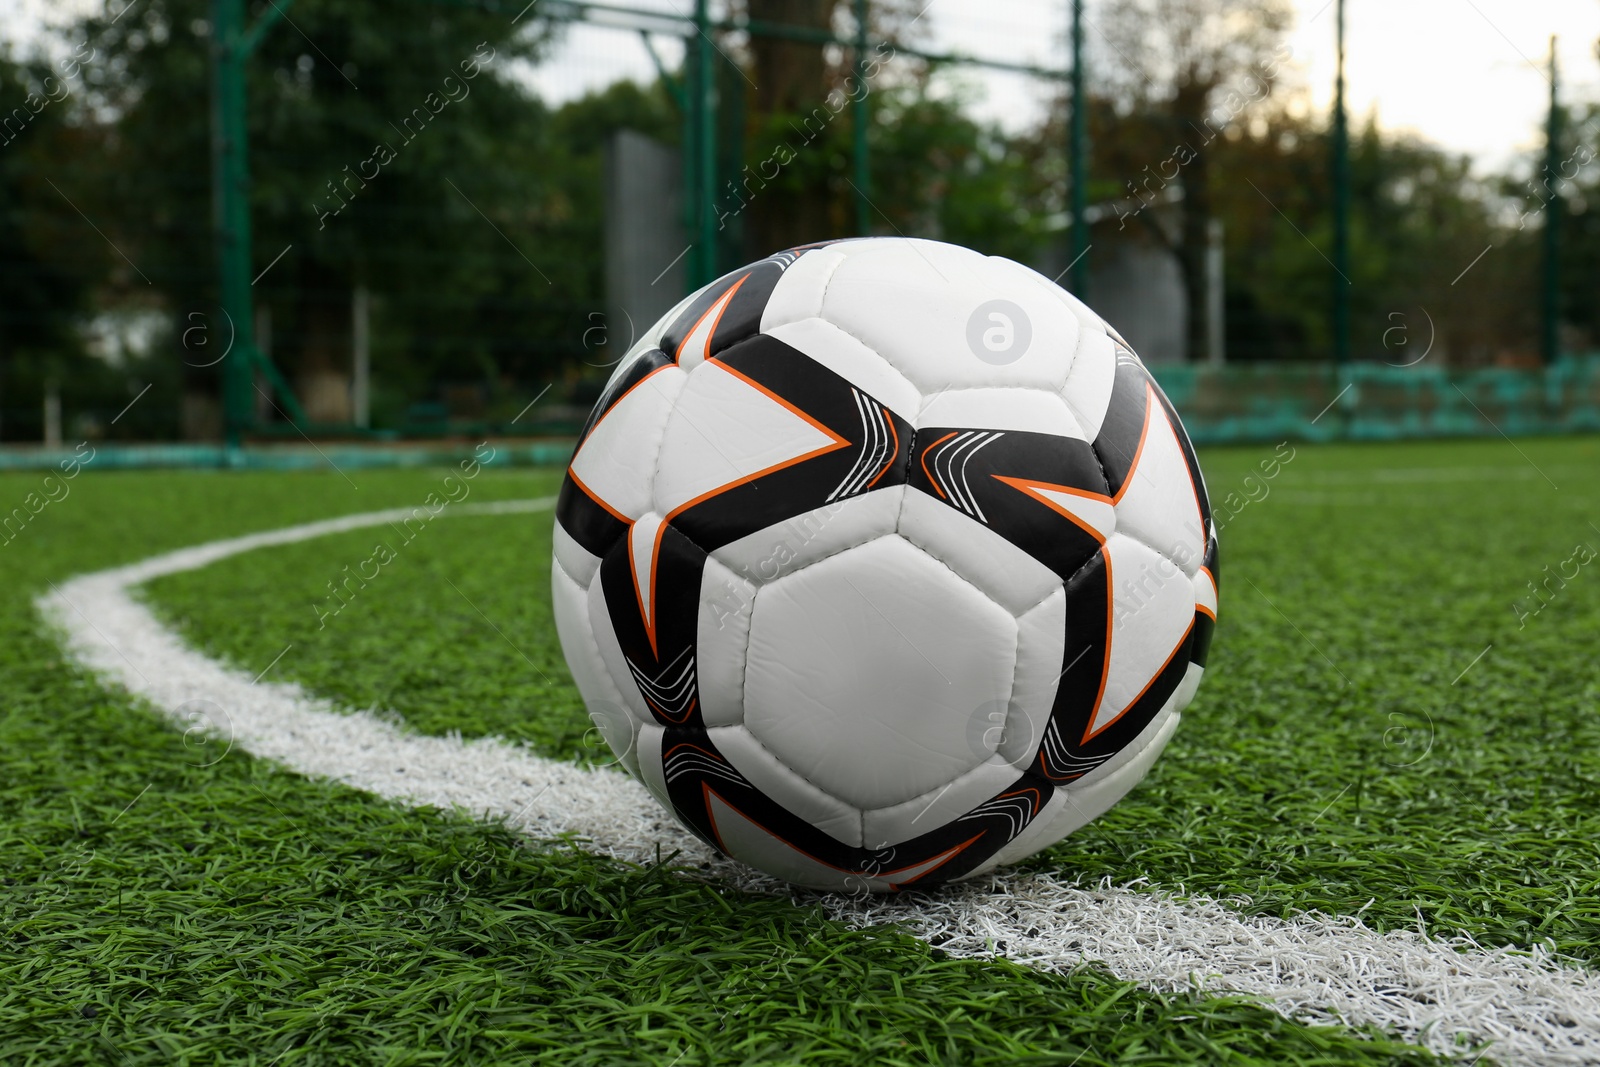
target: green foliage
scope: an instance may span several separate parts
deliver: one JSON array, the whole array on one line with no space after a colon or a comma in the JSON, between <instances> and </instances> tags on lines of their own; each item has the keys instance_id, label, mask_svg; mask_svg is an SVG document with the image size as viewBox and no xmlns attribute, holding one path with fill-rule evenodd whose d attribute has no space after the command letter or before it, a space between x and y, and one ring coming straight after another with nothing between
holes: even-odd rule
<instances>
[{"instance_id":1,"label":"green foliage","mask_svg":"<svg viewBox=\"0 0 1600 1067\"><path fill-rule=\"evenodd\" d=\"M683 119L664 84L619 83L556 108L542 102L515 66L544 58L560 29L536 8L519 21L464 1L302 0L263 36L247 67L256 300L271 311L272 353L301 393L349 364L351 290L364 285L374 296L374 406L379 426L400 425L418 402L460 397L458 413L507 420L551 381L571 400L594 390L583 338L604 306L603 143L627 126L675 145ZM69 92L0 150L0 272L12 299L0 312L0 435L37 437L42 382L64 380L69 414L92 411L101 432L147 437L174 434L183 396L214 393L218 371L204 366L226 336L254 326L220 321L210 205L211 141L208 0L143 0L131 10L116 2L67 26L59 43L88 55ZM1150 68L1106 73L1105 96L1091 99L1091 201L1142 198L1195 178L1225 231L1227 349L1236 360L1324 359L1331 355L1331 194L1324 122L1260 99L1222 123L1201 164L1169 165L1179 144L1200 144L1178 108L1179 83L1208 86L1206 100L1228 99L1230 79L1264 56L1283 6L1252 1L1223 7L1260 13L1250 27L1183 38L1197 58L1192 72L1162 48L1123 48ZM1380 134L1371 120L1354 138L1350 288L1356 357L1401 360L1385 339L1400 322L1412 338L1430 320L1435 362L1512 362L1533 356L1541 215L1519 230L1507 203L1529 207L1527 191L1474 177L1466 161L1404 135ZM872 230L951 240L1056 272L1063 264L1064 139L1058 106L1036 129L1009 132L974 117L974 85L961 70L894 64L871 83ZM771 235L803 228L808 241L856 232L852 107L828 95L845 70L812 57L800 64L819 85L790 87L812 111L755 111L762 74L720 62L719 254L725 267L772 252ZM1600 185L1590 164L1570 188L1562 299L1578 345L1600 336L1593 289L1600 262ZM92 311L167 315L153 359L135 367L84 362L77 332ZM1177 249L1181 203L1135 215L1134 232ZM1124 3L1110 36L1173 33L1146 3ZM0 68L9 107L48 71L32 61ZM153 391L118 428L107 425L129 396L153 381ZM199 351L180 342L198 322L212 347ZM249 23L275 14L269 0L249 0ZM1571 130L1592 128L1593 110L1575 109ZM886 27L911 15L881 10Z\"/></svg>"},{"instance_id":2,"label":"green foliage","mask_svg":"<svg viewBox=\"0 0 1600 1067\"><path fill-rule=\"evenodd\" d=\"M42 434L41 400L47 382L62 388L68 405L76 407L117 391L121 377L90 361L78 329L90 305L91 289L111 273L132 273L74 208L76 189L60 181L59 166L90 147L87 137L70 123L76 61L71 55L53 63L0 54L0 294L0 438L39 440Z\"/></svg>"},{"instance_id":3,"label":"green foliage","mask_svg":"<svg viewBox=\"0 0 1600 1067\"><path fill-rule=\"evenodd\" d=\"M1531 267L1537 258L1542 271L1547 205L1560 193L1559 302L1562 321L1578 329L1577 344L1587 347L1600 343L1600 220L1600 161L1596 152L1596 133L1600 131L1600 103L1564 108L1563 129L1554 176L1546 176L1543 155L1528 169L1530 177L1514 182L1507 179L1508 193L1516 211L1517 239L1528 247L1524 259ZM1530 268L1525 284L1532 283L1536 275Z\"/></svg>"}]
</instances>

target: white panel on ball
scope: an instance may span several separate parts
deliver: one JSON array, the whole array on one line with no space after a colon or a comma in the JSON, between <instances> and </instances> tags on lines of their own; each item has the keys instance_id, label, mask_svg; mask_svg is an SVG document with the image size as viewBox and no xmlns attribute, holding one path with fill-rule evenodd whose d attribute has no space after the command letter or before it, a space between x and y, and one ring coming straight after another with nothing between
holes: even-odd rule
<instances>
[{"instance_id":1,"label":"white panel on ball","mask_svg":"<svg viewBox=\"0 0 1600 1067\"><path fill-rule=\"evenodd\" d=\"M1218 592L1213 575L1207 570L1202 568L1193 577L1197 609L1206 612L1214 621L1218 608Z\"/></svg>"},{"instance_id":2,"label":"white panel on ball","mask_svg":"<svg viewBox=\"0 0 1600 1067\"><path fill-rule=\"evenodd\" d=\"M957 246L914 239L871 239L843 245L847 257L833 274L822 304L822 315L881 354L927 396L949 387L1030 386L1053 392L1061 389L1079 333L1078 321L1068 307L1037 286L1019 287L1003 262ZM985 340L995 330L1000 340L991 347Z\"/></svg>"},{"instance_id":3,"label":"white panel on ball","mask_svg":"<svg viewBox=\"0 0 1600 1067\"><path fill-rule=\"evenodd\" d=\"M1118 530L1144 542L1176 562L1187 576L1194 576L1201 566L1206 538L1195 485L1173 428L1151 387L1147 387L1150 405L1145 436L1117 506Z\"/></svg>"},{"instance_id":4,"label":"white panel on ball","mask_svg":"<svg viewBox=\"0 0 1600 1067\"><path fill-rule=\"evenodd\" d=\"M882 892L912 881L948 861L958 850L954 848L928 861L896 869L890 863L873 869L873 874L848 872L811 857L752 822L714 794L710 799L709 810L722 845L731 856L796 885L827 891L861 892L865 891Z\"/></svg>"},{"instance_id":5,"label":"white panel on ball","mask_svg":"<svg viewBox=\"0 0 1600 1067\"><path fill-rule=\"evenodd\" d=\"M901 535L977 587L1012 614L1020 614L1042 601L1062 584L1057 574L1038 560L981 523L960 513L926 493L912 491L905 494L899 525Z\"/></svg>"},{"instance_id":6,"label":"white panel on ball","mask_svg":"<svg viewBox=\"0 0 1600 1067\"><path fill-rule=\"evenodd\" d=\"M1087 439L1092 441L1099 436L1112 394L1116 368L1116 351L1112 341L1104 332L1086 331L1083 335L1061 394L1076 417Z\"/></svg>"},{"instance_id":7,"label":"white panel on ball","mask_svg":"<svg viewBox=\"0 0 1600 1067\"><path fill-rule=\"evenodd\" d=\"M697 499L757 475L848 444L843 440L717 361L707 361L690 373L666 426L655 476L654 493L657 508L666 515Z\"/></svg>"},{"instance_id":8,"label":"white panel on ball","mask_svg":"<svg viewBox=\"0 0 1600 1067\"><path fill-rule=\"evenodd\" d=\"M840 553L761 588L756 595L746 679L746 724L765 746L799 774L835 797L864 809L887 807L944 785L979 762L969 748L966 733L973 708L1009 698L1015 656L1016 624L1009 614L982 593L900 537L889 536Z\"/></svg>"},{"instance_id":9,"label":"white panel on ball","mask_svg":"<svg viewBox=\"0 0 1600 1067\"><path fill-rule=\"evenodd\" d=\"M579 544L559 522L553 526L552 539L553 557L579 586L586 590L598 569L600 559Z\"/></svg>"},{"instance_id":10,"label":"white panel on ball","mask_svg":"<svg viewBox=\"0 0 1600 1067\"><path fill-rule=\"evenodd\" d=\"M818 316L821 312L824 293L834 272L846 257L847 243L809 250L784 270L764 309L760 325L761 332L767 333L783 325Z\"/></svg>"},{"instance_id":11,"label":"white panel on ball","mask_svg":"<svg viewBox=\"0 0 1600 1067\"><path fill-rule=\"evenodd\" d=\"M703 721L709 727L734 725L743 722L744 673L751 615L756 589L755 585L712 559L707 559L702 574L696 649L699 696Z\"/></svg>"},{"instance_id":12,"label":"white panel on ball","mask_svg":"<svg viewBox=\"0 0 1600 1067\"><path fill-rule=\"evenodd\" d=\"M1033 763L1044 735L1063 670L1066 598L1065 590L1058 586L1048 597L1018 618L1018 649L1013 685L1004 734L997 749L997 753L1019 770Z\"/></svg>"},{"instance_id":13,"label":"white panel on ball","mask_svg":"<svg viewBox=\"0 0 1600 1067\"><path fill-rule=\"evenodd\" d=\"M954 426L1030 432L1087 440L1085 433L1061 395L1033 388L978 388L946 391L929 398L916 420L919 426Z\"/></svg>"},{"instance_id":14,"label":"white panel on ball","mask_svg":"<svg viewBox=\"0 0 1600 1067\"><path fill-rule=\"evenodd\" d=\"M1088 732L1092 737L1114 723L1145 690L1174 654L1194 620L1193 584L1172 562L1140 542L1118 532L1105 544L1113 598L1110 647L1101 702Z\"/></svg>"},{"instance_id":15,"label":"white panel on ball","mask_svg":"<svg viewBox=\"0 0 1600 1067\"><path fill-rule=\"evenodd\" d=\"M880 848L908 841L958 818L997 794L1017 780L1019 772L996 755L992 757L946 784L898 804L864 812L862 830L865 847Z\"/></svg>"},{"instance_id":16,"label":"white panel on ball","mask_svg":"<svg viewBox=\"0 0 1600 1067\"><path fill-rule=\"evenodd\" d=\"M566 571L558 559L552 562L551 592L558 638L565 658L592 723L599 728L620 762L632 773L637 770L636 734L641 722L627 707L625 698L607 670L588 622L587 593Z\"/></svg>"},{"instance_id":17,"label":"white panel on ball","mask_svg":"<svg viewBox=\"0 0 1600 1067\"><path fill-rule=\"evenodd\" d=\"M663 727L653 724L641 726L637 737L636 746L638 753L638 778L645 787L668 812L674 812L665 780L662 752L665 731Z\"/></svg>"},{"instance_id":18,"label":"white panel on ball","mask_svg":"<svg viewBox=\"0 0 1600 1067\"><path fill-rule=\"evenodd\" d=\"M708 730L710 739L735 768L768 797L792 813L846 845L856 847L862 846L862 814L860 810L831 796L807 781L772 754L743 726L730 726Z\"/></svg>"},{"instance_id":19,"label":"white panel on ball","mask_svg":"<svg viewBox=\"0 0 1600 1067\"><path fill-rule=\"evenodd\" d=\"M763 331L806 355L889 408L892 412L908 422L915 422L922 395L908 379L862 342L828 321L818 318L809 318Z\"/></svg>"},{"instance_id":20,"label":"white panel on ball","mask_svg":"<svg viewBox=\"0 0 1600 1067\"><path fill-rule=\"evenodd\" d=\"M668 419L686 381L686 374L675 366L664 365L631 388L602 416L578 449L570 464L570 476L608 509L632 520L650 508L652 475L657 463L657 454Z\"/></svg>"}]
</instances>

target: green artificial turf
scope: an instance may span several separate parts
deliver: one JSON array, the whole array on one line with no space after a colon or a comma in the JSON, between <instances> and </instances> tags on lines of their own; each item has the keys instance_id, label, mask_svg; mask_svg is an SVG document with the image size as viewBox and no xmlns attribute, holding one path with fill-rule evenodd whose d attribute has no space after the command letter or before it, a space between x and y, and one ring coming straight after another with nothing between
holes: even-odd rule
<instances>
[{"instance_id":1,"label":"green artificial turf","mask_svg":"<svg viewBox=\"0 0 1600 1067\"><path fill-rule=\"evenodd\" d=\"M1051 977L1005 963L948 960L936 948L892 930L851 930L782 899L740 897L666 868L628 869L561 846L527 846L502 828L399 807L327 783L314 783L237 753L204 762L146 708L82 675L41 630L31 603L53 580L219 537L420 500L440 477L432 472L356 473L357 491L336 475L84 474L0 553L0 803L0 1062L9 1065L654 1063L666 1067L706 1063L1349 1064L1428 1062L1426 1053L1373 1034L1289 1023L1266 1009L1228 999L1153 995L1092 969ZM529 643L509 605L533 603L545 561L528 554L527 567L499 576L505 598L478 605L518 643ZM501 653L461 622L436 627L460 678L487 671ZM218 570L213 609L251 621L264 638L279 622L276 604L230 596L231 568ZM550 489L551 476L494 472L478 482L474 499L534 496ZM0 475L0 500L21 499L37 487L33 475ZM376 644L367 652L398 670L406 646ZM282 659L285 674L307 671L328 652ZM276 567L272 551L247 557L257 569ZM502 518L509 535L538 524ZM331 631L353 641L359 626Z\"/></svg>"},{"instance_id":2,"label":"green artificial turf","mask_svg":"<svg viewBox=\"0 0 1600 1067\"><path fill-rule=\"evenodd\" d=\"M1600 550L1600 440L1489 441L1212 450L1201 457L1222 529L1221 614L1208 675L1173 742L1142 787L1099 821L1031 863L1091 880L1133 881L1244 901L1249 910L1282 915L1309 908L1354 915L1380 928L1417 927L1520 947L1543 941L1578 959L1600 959L1600 675L1593 664L1600 631L1600 561L1566 564L1580 544ZM277 670L353 707L388 707L425 732L495 733L530 741L546 754L591 761L606 754L562 668L548 602L549 516L450 519L431 525L321 630L314 609L346 564L370 556L375 536L367 531L254 553L152 584L150 598L202 647L256 671L292 642ZM1541 610L1527 583L1577 569Z\"/></svg>"}]
</instances>

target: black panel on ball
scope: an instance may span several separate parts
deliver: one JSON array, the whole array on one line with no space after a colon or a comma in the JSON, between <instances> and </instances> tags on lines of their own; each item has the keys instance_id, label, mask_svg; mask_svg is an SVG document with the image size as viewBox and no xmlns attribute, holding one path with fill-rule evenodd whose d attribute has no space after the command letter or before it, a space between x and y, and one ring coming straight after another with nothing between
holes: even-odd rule
<instances>
[{"instance_id":1,"label":"black panel on ball","mask_svg":"<svg viewBox=\"0 0 1600 1067\"><path fill-rule=\"evenodd\" d=\"M1149 377L1138 360L1124 349L1119 349L1113 385L1106 412L1093 447L1099 458L1112 496L1119 496L1135 463L1143 437L1147 415Z\"/></svg>"},{"instance_id":2,"label":"black panel on ball","mask_svg":"<svg viewBox=\"0 0 1600 1067\"><path fill-rule=\"evenodd\" d=\"M771 257L729 273L711 284L686 308L663 334L660 346L676 360L679 348L703 317L730 289L739 288L718 320L707 354L714 355L726 348L758 333L767 302L786 268L794 258Z\"/></svg>"},{"instance_id":3,"label":"black panel on ball","mask_svg":"<svg viewBox=\"0 0 1600 1067\"><path fill-rule=\"evenodd\" d=\"M570 466L558 496L556 518L564 530L584 549L595 556L603 556L626 534L628 523L575 483ZM651 375L673 361L663 352L656 348L640 355L609 383L587 417L574 450L574 456L603 417L612 410L621 398Z\"/></svg>"},{"instance_id":4,"label":"black panel on ball","mask_svg":"<svg viewBox=\"0 0 1600 1067\"><path fill-rule=\"evenodd\" d=\"M1033 770L1023 772L1014 783L958 818L947 821L908 841L859 847L845 844L779 805L748 780L722 755L709 732L697 724L667 728L662 738L662 769L671 803L681 821L703 839L721 849L722 845L710 808L710 794L789 847L850 878L888 880L896 889L933 887L971 872L1019 835L1035 819L1054 794L1054 786ZM913 870L959 847L958 853L927 873L918 877ZM896 871L907 872L905 882L895 882Z\"/></svg>"},{"instance_id":5,"label":"black panel on ball","mask_svg":"<svg viewBox=\"0 0 1600 1067\"><path fill-rule=\"evenodd\" d=\"M779 339L760 333L721 352L715 360L787 406L846 441L845 445L732 486L674 514L671 521L697 544L710 551L758 531L864 493L891 487L905 482L912 431L909 423L841 376ZM867 414L874 420L870 432L862 425Z\"/></svg>"},{"instance_id":6,"label":"black panel on ball","mask_svg":"<svg viewBox=\"0 0 1600 1067\"><path fill-rule=\"evenodd\" d=\"M636 586L629 539L621 539L602 560L598 576L609 618L636 685L658 723L665 725L698 725L701 720L695 664L701 582L707 554L672 527L664 524L648 584L650 602L642 610L640 587ZM647 623L644 611L649 610L651 625Z\"/></svg>"},{"instance_id":7,"label":"black panel on ball","mask_svg":"<svg viewBox=\"0 0 1600 1067\"><path fill-rule=\"evenodd\" d=\"M1097 554L1101 540L1038 499L1015 487L1018 482L1041 484L1109 497L1108 486L1093 448L1082 439L1027 431L999 431L954 427L924 427L916 430L916 442L907 473L908 485L983 523L1067 581Z\"/></svg>"}]
</instances>

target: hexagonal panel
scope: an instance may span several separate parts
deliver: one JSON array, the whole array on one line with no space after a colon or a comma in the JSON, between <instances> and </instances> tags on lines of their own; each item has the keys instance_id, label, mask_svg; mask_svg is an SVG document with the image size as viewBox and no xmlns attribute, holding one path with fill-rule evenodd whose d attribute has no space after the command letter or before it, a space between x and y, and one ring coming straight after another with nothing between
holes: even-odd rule
<instances>
[{"instance_id":1,"label":"hexagonal panel","mask_svg":"<svg viewBox=\"0 0 1600 1067\"><path fill-rule=\"evenodd\" d=\"M906 494L899 524L901 534L1014 614L1022 614L1061 588L1061 578L1037 559L985 525L958 512L924 492L911 491Z\"/></svg>"},{"instance_id":2,"label":"hexagonal panel","mask_svg":"<svg viewBox=\"0 0 1600 1067\"><path fill-rule=\"evenodd\" d=\"M832 556L759 589L753 611L745 688L745 726L783 763L821 790L860 808L880 808L900 803L954 780L993 752L972 753L968 732L972 710L1010 698L1018 627L1008 611L902 538L890 535Z\"/></svg>"},{"instance_id":3,"label":"hexagonal panel","mask_svg":"<svg viewBox=\"0 0 1600 1067\"><path fill-rule=\"evenodd\" d=\"M1048 280L1017 264L952 245L913 239L864 239L840 245L841 261L828 280L820 315L864 343L908 378L926 396L947 388L995 386L1032 386L1056 392L1064 383L1081 330L1077 315L1050 291ZM997 350L983 350L990 330L999 330L1004 339Z\"/></svg>"},{"instance_id":4,"label":"hexagonal panel","mask_svg":"<svg viewBox=\"0 0 1600 1067\"><path fill-rule=\"evenodd\" d=\"M1089 440L1061 393L1032 388L980 388L945 391L927 399L917 419L918 426L953 426L1034 432Z\"/></svg>"}]
</instances>

